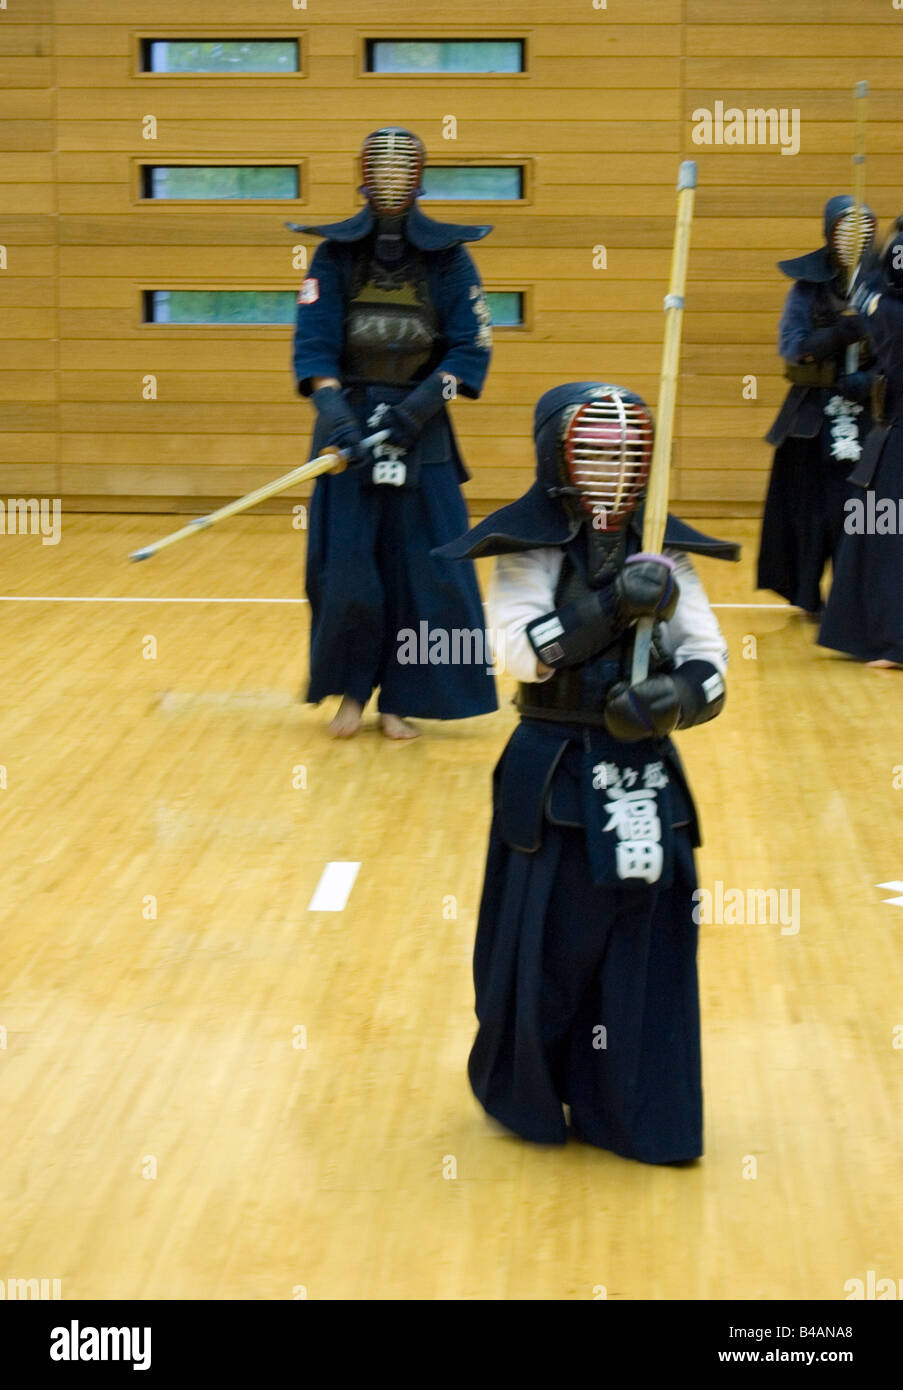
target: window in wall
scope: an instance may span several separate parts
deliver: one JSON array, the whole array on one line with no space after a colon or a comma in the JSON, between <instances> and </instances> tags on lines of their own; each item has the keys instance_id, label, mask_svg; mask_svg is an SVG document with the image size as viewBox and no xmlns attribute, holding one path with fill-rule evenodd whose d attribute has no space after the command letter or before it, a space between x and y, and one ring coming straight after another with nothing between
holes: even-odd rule
<instances>
[{"instance_id":1,"label":"window in wall","mask_svg":"<svg viewBox=\"0 0 903 1390\"><path fill-rule=\"evenodd\" d=\"M366 40L365 71L375 73L516 73L525 72L525 43L520 39L474 40L374 40Z\"/></svg>"},{"instance_id":2,"label":"window in wall","mask_svg":"<svg viewBox=\"0 0 903 1390\"><path fill-rule=\"evenodd\" d=\"M425 199L435 199L471 201L486 200L521 200L524 196L524 166L426 166L423 178Z\"/></svg>"},{"instance_id":3,"label":"window in wall","mask_svg":"<svg viewBox=\"0 0 903 1390\"><path fill-rule=\"evenodd\" d=\"M296 199L301 195L298 165L272 166L228 166L224 165L168 166L143 165L141 172L142 198L158 200L181 199Z\"/></svg>"},{"instance_id":4,"label":"window in wall","mask_svg":"<svg viewBox=\"0 0 903 1390\"><path fill-rule=\"evenodd\" d=\"M281 325L295 323L297 291L263 290L149 290L144 293L144 321L148 323L183 325L247 324L262 325ZM524 292L490 291L485 294L493 327L523 326L524 321Z\"/></svg>"},{"instance_id":5,"label":"window in wall","mask_svg":"<svg viewBox=\"0 0 903 1390\"><path fill-rule=\"evenodd\" d=\"M490 313L492 326L497 328L504 327L523 326L524 322L524 292L498 291L486 291L486 298Z\"/></svg>"},{"instance_id":6,"label":"window in wall","mask_svg":"<svg viewBox=\"0 0 903 1390\"><path fill-rule=\"evenodd\" d=\"M298 40L268 40L264 39L212 40L206 39L166 40L144 39L141 45L142 71L152 73L206 73L213 74L298 72L300 56Z\"/></svg>"},{"instance_id":7,"label":"window in wall","mask_svg":"<svg viewBox=\"0 0 903 1390\"><path fill-rule=\"evenodd\" d=\"M144 294L144 322L186 325L225 324L281 325L295 323L297 291L245 290L151 290Z\"/></svg>"}]
</instances>

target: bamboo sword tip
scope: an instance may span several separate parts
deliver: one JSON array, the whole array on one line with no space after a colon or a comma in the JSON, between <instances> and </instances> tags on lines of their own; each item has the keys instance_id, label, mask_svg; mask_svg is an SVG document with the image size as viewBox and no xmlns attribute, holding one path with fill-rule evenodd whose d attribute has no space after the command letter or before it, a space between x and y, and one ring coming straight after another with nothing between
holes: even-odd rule
<instances>
[{"instance_id":1,"label":"bamboo sword tip","mask_svg":"<svg viewBox=\"0 0 903 1390\"><path fill-rule=\"evenodd\" d=\"M678 192L686 188L695 188L697 184L697 166L695 161L691 160L681 162L677 187Z\"/></svg>"}]
</instances>

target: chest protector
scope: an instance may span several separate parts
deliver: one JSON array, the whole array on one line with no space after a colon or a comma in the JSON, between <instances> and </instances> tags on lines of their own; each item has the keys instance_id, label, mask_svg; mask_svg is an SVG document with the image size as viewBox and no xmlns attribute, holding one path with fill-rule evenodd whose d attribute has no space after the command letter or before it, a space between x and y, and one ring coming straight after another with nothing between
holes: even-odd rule
<instances>
[{"instance_id":1,"label":"chest protector","mask_svg":"<svg viewBox=\"0 0 903 1390\"><path fill-rule=\"evenodd\" d=\"M344 378L403 385L412 382L432 358L438 336L438 319L430 297L425 266L420 258L410 257L398 268L388 269L366 253L360 259L353 275L345 313L345 336L342 365Z\"/></svg>"},{"instance_id":2,"label":"chest protector","mask_svg":"<svg viewBox=\"0 0 903 1390\"><path fill-rule=\"evenodd\" d=\"M615 683L630 679L635 628L631 625L604 650L580 666L557 671L546 681L519 685L515 703L522 717L582 725L604 727L604 707L607 693ZM614 582L627 554L627 528L614 538L615 544L606 546L608 553L594 569L600 581L591 585L585 573L582 558L575 559L570 547L566 550L555 594L555 607L559 608ZM657 623L653 630L649 676L673 670L673 663L662 654L658 640L659 628Z\"/></svg>"}]
</instances>

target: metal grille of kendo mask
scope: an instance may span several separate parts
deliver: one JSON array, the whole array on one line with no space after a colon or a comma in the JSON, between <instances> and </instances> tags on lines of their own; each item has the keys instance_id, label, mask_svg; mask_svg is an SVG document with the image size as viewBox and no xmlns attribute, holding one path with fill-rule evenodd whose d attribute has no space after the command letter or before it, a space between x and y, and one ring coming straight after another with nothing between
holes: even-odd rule
<instances>
[{"instance_id":1,"label":"metal grille of kendo mask","mask_svg":"<svg viewBox=\"0 0 903 1390\"><path fill-rule=\"evenodd\" d=\"M388 128L377 131L367 137L362 149L361 160L364 189L374 211L383 215L400 215L412 204L418 193L425 161L425 152L422 142L411 133L403 130Z\"/></svg>"},{"instance_id":2,"label":"metal grille of kendo mask","mask_svg":"<svg viewBox=\"0 0 903 1390\"><path fill-rule=\"evenodd\" d=\"M578 407L565 426L563 456L568 482L576 491L581 509L589 515L600 519L603 529L616 528L634 510L645 488L651 464L654 434L653 418L642 403L611 393Z\"/></svg>"},{"instance_id":3,"label":"metal grille of kendo mask","mask_svg":"<svg viewBox=\"0 0 903 1390\"><path fill-rule=\"evenodd\" d=\"M858 209L854 208L840 217L831 229L830 240L831 248L838 263L844 268L850 270L857 265L863 252L873 241L877 225L876 218L870 209L863 206Z\"/></svg>"}]
</instances>

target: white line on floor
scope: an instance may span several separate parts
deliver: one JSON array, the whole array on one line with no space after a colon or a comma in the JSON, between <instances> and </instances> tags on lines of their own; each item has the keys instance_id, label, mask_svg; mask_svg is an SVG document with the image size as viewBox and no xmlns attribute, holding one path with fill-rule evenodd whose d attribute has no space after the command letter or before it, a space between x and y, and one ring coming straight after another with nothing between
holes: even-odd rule
<instances>
[{"instance_id":1,"label":"white line on floor","mask_svg":"<svg viewBox=\"0 0 903 1390\"><path fill-rule=\"evenodd\" d=\"M235 604L308 604L307 598L292 598L190 597L114 597L92 596L6 596L0 595L0 602L91 603L134 603Z\"/></svg>"},{"instance_id":2,"label":"white line on floor","mask_svg":"<svg viewBox=\"0 0 903 1390\"><path fill-rule=\"evenodd\" d=\"M292 605L309 603L306 598L178 597L128 597L80 596L48 596L0 595L0 602L73 603L119 603L178 604L259 604ZM760 609L794 611L789 604L747 603L712 603L712 609Z\"/></svg>"},{"instance_id":3,"label":"white line on floor","mask_svg":"<svg viewBox=\"0 0 903 1390\"><path fill-rule=\"evenodd\" d=\"M341 911L345 908L360 867L360 862L346 861L329 861L325 867L309 904L308 911Z\"/></svg>"}]
</instances>

